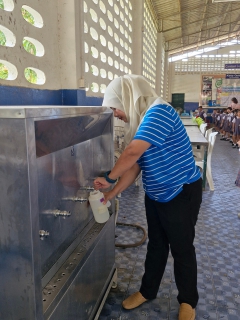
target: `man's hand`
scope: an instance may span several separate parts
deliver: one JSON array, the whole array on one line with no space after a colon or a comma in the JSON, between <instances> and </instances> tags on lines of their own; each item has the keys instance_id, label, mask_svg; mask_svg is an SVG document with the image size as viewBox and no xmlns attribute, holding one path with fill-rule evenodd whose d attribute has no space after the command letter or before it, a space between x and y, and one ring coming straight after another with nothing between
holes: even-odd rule
<instances>
[{"instance_id":1,"label":"man's hand","mask_svg":"<svg viewBox=\"0 0 240 320\"><path fill-rule=\"evenodd\" d=\"M104 196L104 200L105 199L103 203L104 204L105 204L116 196L115 192L112 190L108 192L103 192Z\"/></svg>"},{"instance_id":2,"label":"man's hand","mask_svg":"<svg viewBox=\"0 0 240 320\"><path fill-rule=\"evenodd\" d=\"M102 189L106 189L110 187L111 185L112 184L108 183L104 177L99 177L95 179L93 183L94 185L94 189L97 190Z\"/></svg>"}]
</instances>

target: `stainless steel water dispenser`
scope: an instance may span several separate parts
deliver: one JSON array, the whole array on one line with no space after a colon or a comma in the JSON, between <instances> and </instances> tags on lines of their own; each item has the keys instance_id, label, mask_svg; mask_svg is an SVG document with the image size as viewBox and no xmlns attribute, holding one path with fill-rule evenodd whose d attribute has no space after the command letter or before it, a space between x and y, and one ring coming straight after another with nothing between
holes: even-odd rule
<instances>
[{"instance_id":1,"label":"stainless steel water dispenser","mask_svg":"<svg viewBox=\"0 0 240 320\"><path fill-rule=\"evenodd\" d=\"M0 319L9 320L24 319L28 320L43 319L59 320L94 319L104 297L114 278L115 272L114 204L110 208L112 216L104 225L96 223L87 200L96 176L112 168L113 164L113 118L111 110L103 107L51 107L0 107L0 245L1 249L0 270L1 295L0 304Z\"/></svg>"}]
</instances>

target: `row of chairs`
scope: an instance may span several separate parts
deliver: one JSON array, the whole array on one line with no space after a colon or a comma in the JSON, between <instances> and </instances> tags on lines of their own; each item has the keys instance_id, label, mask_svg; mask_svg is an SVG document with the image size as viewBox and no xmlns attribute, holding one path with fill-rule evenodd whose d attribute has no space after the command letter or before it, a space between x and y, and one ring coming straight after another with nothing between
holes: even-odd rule
<instances>
[{"instance_id":1,"label":"row of chairs","mask_svg":"<svg viewBox=\"0 0 240 320\"><path fill-rule=\"evenodd\" d=\"M205 137L208 141L209 142L208 149L207 163L206 172L206 176L209 187L211 191L214 191L214 185L212 176L211 163L212 154L214 146L216 139L217 132L212 132L213 128L206 130L207 124L203 124L200 126L200 130ZM204 148L198 149L193 147L193 153L195 157L195 159L196 165L203 169L204 161L203 163L204 155Z\"/></svg>"}]
</instances>

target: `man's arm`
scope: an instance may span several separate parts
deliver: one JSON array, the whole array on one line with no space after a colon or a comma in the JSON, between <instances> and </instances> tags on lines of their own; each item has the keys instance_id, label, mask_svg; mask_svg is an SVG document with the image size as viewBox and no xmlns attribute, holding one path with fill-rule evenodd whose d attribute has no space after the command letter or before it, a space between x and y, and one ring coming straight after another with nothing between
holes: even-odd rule
<instances>
[{"instance_id":1,"label":"man's arm","mask_svg":"<svg viewBox=\"0 0 240 320\"><path fill-rule=\"evenodd\" d=\"M151 144L145 141L141 140L133 140L123 152L112 170L108 176L110 179L115 180L123 176L123 174L133 167L141 156L151 145ZM99 177L94 180L94 185L95 189L105 189L109 187L110 187L111 183L107 182L105 178L103 177Z\"/></svg>"},{"instance_id":2,"label":"man's arm","mask_svg":"<svg viewBox=\"0 0 240 320\"><path fill-rule=\"evenodd\" d=\"M138 164L136 163L122 175L118 182L111 191L107 192L104 192L104 196L105 200L103 203L105 204L106 202L119 194L130 186L135 180L139 174L141 170Z\"/></svg>"},{"instance_id":3,"label":"man's arm","mask_svg":"<svg viewBox=\"0 0 240 320\"><path fill-rule=\"evenodd\" d=\"M142 140L133 140L123 152L116 163L114 167L109 175L109 178L114 180L121 176L134 165L141 156L151 145L150 143Z\"/></svg>"}]
</instances>

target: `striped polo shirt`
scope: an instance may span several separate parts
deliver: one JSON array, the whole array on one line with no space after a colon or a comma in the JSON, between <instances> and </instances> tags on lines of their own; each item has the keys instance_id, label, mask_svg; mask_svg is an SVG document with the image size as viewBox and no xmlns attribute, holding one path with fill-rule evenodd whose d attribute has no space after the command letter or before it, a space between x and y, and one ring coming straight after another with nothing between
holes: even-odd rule
<instances>
[{"instance_id":1,"label":"striped polo shirt","mask_svg":"<svg viewBox=\"0 0 240 320\"><path fill-rule=\"evenodd\" d=\"M187 134L184 126L180 118L174 108L168 105L158 105L149 109L145 115L134 138L136 140L143 140L149 142L151 145L143 154L139 159L138 163L142 171L143 186L146 193L150 198L159 202L168 202L181 192L184 184L188 184L198 180L201 176L200 169L196 166L189 138Z\"/></svg>"}]
</instances>

